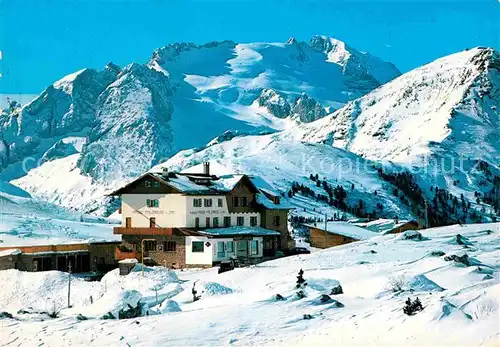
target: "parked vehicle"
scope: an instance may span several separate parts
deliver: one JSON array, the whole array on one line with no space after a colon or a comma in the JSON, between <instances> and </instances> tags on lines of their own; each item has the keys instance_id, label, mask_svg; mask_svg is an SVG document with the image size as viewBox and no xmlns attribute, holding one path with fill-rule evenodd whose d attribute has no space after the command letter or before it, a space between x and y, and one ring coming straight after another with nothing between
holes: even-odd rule
<instances>
[{"instance_id":1,"label":"parked vehicle","mask_svg":"<svg viewBox=\"0 0 500 347\"><path fill-rule=\"evenodd\" d=\"M226 262L221 262L219 266L218 273L218 274L222 274L221 273L233 270L235 268L235 264L234 261L228 261Z\"/></svg>"},{"instance_id":2,"label":"parked vehicle","mask_svg":"<svg viewBox=\"0 0 500 347\"><path fill-rule=\"evenodd\" d=\"M284 251L284 255L287 256L302 254L309 254L311 253L310 250L304 247L294 247L294 248L287 250Z\"/></svg>"}]
</instances>

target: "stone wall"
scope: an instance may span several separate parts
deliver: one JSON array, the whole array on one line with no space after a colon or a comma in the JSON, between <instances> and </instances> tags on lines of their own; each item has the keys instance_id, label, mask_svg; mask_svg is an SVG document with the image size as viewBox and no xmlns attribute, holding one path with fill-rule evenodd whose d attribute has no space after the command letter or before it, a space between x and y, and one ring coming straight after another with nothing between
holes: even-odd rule
<instances>
[{"instance_id":1,"label":"stone wall","mask_svg":"<svg viewBox=\"0 0 500 347\"><path fill-rule=\"evenodd\" d=\"M157 251L144 251L144 257L149 257L158 265L162 265L171 268L182 268L186 267L185 256L185 236L178 236L174 235L170 236L156 236L152 237L148 236L143 236L123 235L123 239L122 244L131 249L137 252L139 263L141 260L141 239L155 239L157 243ZM172 241L176 242L176 248L175 252L167 251L165 249L165 241Z\"/></svg>"}]
</instances>

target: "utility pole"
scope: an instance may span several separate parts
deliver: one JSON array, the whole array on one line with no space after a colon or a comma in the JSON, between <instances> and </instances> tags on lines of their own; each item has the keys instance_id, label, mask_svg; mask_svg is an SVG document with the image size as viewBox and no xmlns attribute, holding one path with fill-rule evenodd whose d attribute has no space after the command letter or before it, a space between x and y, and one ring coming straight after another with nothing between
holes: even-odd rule
<instances>
[{"instance_id":1,"label":"utility pole","mask_svg":"<svg viewBox=\"0 0 500 347\"><path fill-rule=\"evenodd\" d=\"M428 205L427 200L424 200L425 206L425 228L427 229L429 227L428 224Z\"/></svg>"},{"instance_id":2,"label":"utility pole","mask_svg":"<svg viewBox=\"0 0 500 347\"><path fill-rule=\"evenodd\" d=\"M328 248L328 235L327 222L328 224L327 217L327 213L325 213L325 248Z\"/></svg>"},{"instance_id":3,"label":"utility pole","mask_svg":"<svg viewBox=\"0 0 500 347\"><path fill-rule=\"evenodd\" d=\"M69 309L71 307L70 302L71 284L71 271L72 267L71 264L71 260L69 260L68 271L68 304L67 304Z\"/></svg>"}]
</instances>

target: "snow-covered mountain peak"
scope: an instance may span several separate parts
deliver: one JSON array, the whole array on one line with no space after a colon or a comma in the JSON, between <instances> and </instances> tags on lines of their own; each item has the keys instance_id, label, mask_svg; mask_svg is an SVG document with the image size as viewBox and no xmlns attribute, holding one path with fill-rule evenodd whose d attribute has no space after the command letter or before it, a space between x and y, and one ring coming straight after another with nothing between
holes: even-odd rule
<instances>
[{"instance_id":1,"label":"snow-covered mountain peak","mask_svg":"<svg viewBox=\"0 0 500 347\"><path fill-rule=\"evenodd\" d=\"M494 132L498 131L498 106L500 81L498 77L498 53L490 49L481 49L477 48L447 56L403 75L347 105L329 116L316 122L301 127L302 131L298 131L302 140L328 143L338 147L342 147L371 159L387 159L399 161L405 161L413 159L417 156L430 153L432 144L442 142L448 138L457 145L484 138L486 147L473 157L482 157L493 148L498 152L498 145L492 143ZM472 150L463 145L458 149L470 154Z\"/></svg>"},{"instance_id":2,"label":"snow-covered mountain peak","mask_svg":"<svg viewBox=\"0 0 500 347\"><path fill-rule=\"evenodd\" d=\"M114 182L136 176L153 165L182 149L203 146L220 134L230 129L219 141L233 134L256 134L280 131L301 122L309 122L325 115L325 108L338 109L351 100L370 91L400 74L391 64L373 59L357 60L349 59L344 66L329 60L326 53L312 48L308 43L291 40L287 43L236 43L231 41L211 42L200 45L192 43L175 43L156 49L146 65L134 63L121 68L111 62L102 70L85 69L67 77L46 89L40 96L18 113L2 113L1 122L0 163L5 169L2 175L4 179L11 180L27 174L18 168L26 156L54 160L62 156L78 156L78 161L64 167L78 167L80 173L105 186L112 186ZM90 187L84 187L81 192L70 191L57 193L54 199L46 194L53 194L30 183L38 173L35 172L22 183L31 192L43 192L43 197L68 206L75 206L74 194L87 196L85 192ZM63 140L72 136L86 139L83 148L78 149ZM79 205L90 206L91 201L80 201Z\"/></svg>"},{"instance_id":3,"label":"snow-covered mountain peak","mask_svg":"<svg viewBox=\"0 0 500 347\"><path fill-rule=\"evenodd\" d=\"M386 62L381 59L364 52L358 50L348 45L342 41L328 36L314 35L308 43L314 49L327 55L327 61L337 64L343 67L343 72L347 75L356 76L352 82L355 86L357 80L374 78L380 84L388 82L401 74L399 70L391 63Z\"/></svg>"},{"instance_id":4,"label":"snow-covered mountain peak","mask_svg":"<svg viewBox=\"0 0 500 347\"><path fill-rule=\"evenodd\" d=\"M352 48L346 46L344 42L327 36L315 35L310 39L309 45L313 48L328 55L328 60L336 63L343 64L348 59L351 54L350 52Z\"/></svg>"},{"instance_id":5,"label":"snow-covered mountain peak","mask_svg":"<svg viewBox=\"0 0 500 347\"><path fill-rule=\"evenodd\" d=\"M119 74L121 72L121 68L117 65L112 62L108 62L105 67L105 69L112 72L116 74Z\"/></svg>"},{"instance_id":6,"label":"snow-covered mountain peak","mask_svg":"<svg viewBox=\"0 0 500 347\"><path fill-rule=\"evenodd\" d=\"M53 87L57 89L61 89L65 91L66 93L70 94L72 93L73 85L74 81L82 74L89 69L83 69L73 73L69 74L57 81L53 84Z\"/></svg>"}]
</instances>

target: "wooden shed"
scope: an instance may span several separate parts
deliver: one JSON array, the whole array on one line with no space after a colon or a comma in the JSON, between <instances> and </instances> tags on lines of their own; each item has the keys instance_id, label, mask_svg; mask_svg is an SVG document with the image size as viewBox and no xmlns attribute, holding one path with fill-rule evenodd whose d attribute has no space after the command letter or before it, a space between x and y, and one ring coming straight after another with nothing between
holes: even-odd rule
<instances>
[{"instance_id":1,"label":"wooden shed","mask_svg":"<svg viewBox=\"0 0 500 347\"><path fill-rule=\"evenodd\" d=\"M347 222L335 222L331 222L314 224L306 224L305 226L309 228L310 236L310 242L312 247L321 248L327 248L367 239L379 235L366 229L359 227Z\"/></svg>"}]
</instances>

